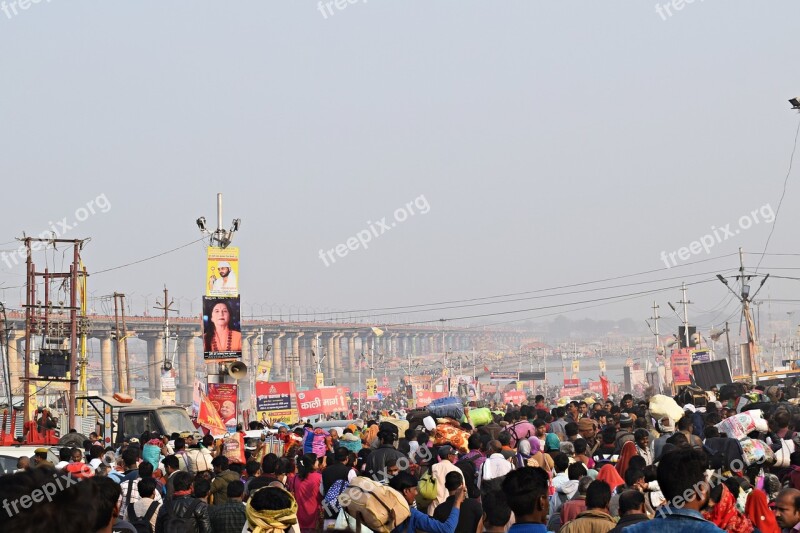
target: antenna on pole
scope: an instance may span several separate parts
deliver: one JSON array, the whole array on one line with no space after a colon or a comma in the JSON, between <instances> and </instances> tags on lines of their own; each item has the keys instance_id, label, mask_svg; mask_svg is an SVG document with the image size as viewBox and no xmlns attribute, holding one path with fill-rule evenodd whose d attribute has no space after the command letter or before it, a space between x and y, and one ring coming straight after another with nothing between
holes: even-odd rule
<instances>
[{"instance_id":1,"label":"antenna on pole","mask_svg":"<svg viewBox=\"0 0 800 533\"><path fill-rule=\"evenodd\" d=\"M223 201L222 193L217 193L217 226L216 230L212 232L207 229L206 222L206 218L202 216L197 219L196 223L202 234L209 235L209 245L213 247L225 248L231 244L234 233L240 229L241 225L241 219L233 219L231 229L227 230L223 229L222 215Z\"/></svg>"}]
</instances>

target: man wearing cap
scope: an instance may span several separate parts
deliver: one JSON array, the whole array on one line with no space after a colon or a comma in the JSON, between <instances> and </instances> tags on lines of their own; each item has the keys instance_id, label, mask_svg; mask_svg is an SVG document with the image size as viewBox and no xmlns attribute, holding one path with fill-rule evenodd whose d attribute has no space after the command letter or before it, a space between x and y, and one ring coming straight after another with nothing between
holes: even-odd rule
<instances>
[{"instance_id":1,"label":"man wearing cap","mask_svg":"<svg viewBox=\"0 0 800 533\"><path fill-rule=\"evenodd\" d=\"M38 468L43 467L49 468L51 469L55 468L54 464L47 459L48 449L43 447L35 449L33 458L32 459L34 466Z\"/></svg>"},{"instance_id":2,"label":"man wearing cap","mask_svg":"<svg viewBox=\"0 0 800 533\"><path fill-rule=\"evenodd\" d=\"M587 456L591 457L599 446L599 442L596 436L597 432L594 420L586 418L578 420L578 429L581 436L587 443Z\"/></svg>"},{"instance_id":3,"label":"man wearing cap","mask_svg":"<svg viewBox=\"0 0 800 533\"><path fill-rule=\"evenodd\" d=\"M667 439L671 437L675 430L675 425L671 418L665 417L660 419L658 424L661 432L659 437L654 440L653 445L653 462L659 462L663 447L666 443Z\"/></svg>"},{"instance_id":4,"label":"man wearing cap","mask_svg":"<svg viewBox=\"0 0 800 533\"><path fill-rule=\"evenodd\" d=\"M431 466L431 476L436 480L437 496L428 507L428 515L432 516L437 506L445 502L449 495L448 489L446 487L446 477L449 472L457 472L461 477L463 486L463 475L461 471L455 464L457 461L457 450L448 444L441 446L438 451L439 462Z\"/></svg>"},{"instance_id":5,"label":"man wearing cap","mask_svg":"<svg viewBox=\"0 0 800 533\"><path fill-rule=\"evenodd\" d=\"M227 261L221 261L217 263L217 271L220 277L213 275L209 278L209 290L217 293L234 294L238 294L238 287L236 274L232 271L230 263Z\"/></svg>"},{"instance_id":6,"label":"man wearing cap","mask_svg":"<svg viewBox=\"0 0 800 533\"><path fill-rule=\"evenodd\" d=\"M619 452L624 444L629 441L635 441L635 437L633 431L632 432L634 422L633 417L628 413L621 413L619 420L619 428L616 437L615 444L617 452Z\"/></svg>"}]
</instances>

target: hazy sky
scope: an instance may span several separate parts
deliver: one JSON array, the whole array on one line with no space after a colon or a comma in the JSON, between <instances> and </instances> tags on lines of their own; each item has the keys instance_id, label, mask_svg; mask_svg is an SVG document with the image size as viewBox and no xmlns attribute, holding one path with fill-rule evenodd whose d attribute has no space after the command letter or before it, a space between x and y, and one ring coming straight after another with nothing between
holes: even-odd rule
<instances>
[{"instance_id":1,"label":"hazy sky","mask_svg":"<svg viewBox=\"0 0 800 533\"><path fill-rule=\"evenodd\" d=\"M36 235L102 195L109 205L63 235L68 238L92 237L82 256L90 272L129 263L199 239L194 220L204 214L213 226L216 192L225 193L225 225L237 216L244 222L233 243L241 247L240 287L245 314L299 312L412 305L528 291L654 270L653 274L564 291L648 281L652 283L585 293L433 312L432 317L455 317L555 305L660 288L706 279L739 266L735 256L668 270L660 252L675 252L726 224L737 230L740 218L760 209L759 223L677 263L763 249L780 196L799 119L786 100L799 94L797 2L698 1L659 15L653 2L358 1L331 12L311 1L212 2L100 2L44 0L23 10L0 12L0 173L3 185L1 249L9 251L23 231ZM134 312L152 304L165 282L187 315L190 302L196 312L204 287L204 248L200 242L164 257L90 278L94 297L117 291L129 293ZM561 312L572 318L646 318L654 298L663 306L681 299L678 289L587 309L553 308L484 319L496 322ZM796 253L799 216L797 168L791 177L768 252ZM690 288L691 313L737 314L722 285L717 281ZM415 214L361 247L336 255L335 248L385 216L391 224L397 210L416 200ZM798 257L766 257L761 272L797 277ZM760 297L800 298L798 281L770 279ZM23 283L24 268L0 263L0 285L13 288ZM0 291L9 307L18 307L24 293L14 288ZM771 313L783 316L800 305L775 301ZM421 314L376 318L380 321L414 320ZM334 250L335 263L320 258L319 251ZM62 251L48 260L60 267Z\"/></svg>"}]
</instances>

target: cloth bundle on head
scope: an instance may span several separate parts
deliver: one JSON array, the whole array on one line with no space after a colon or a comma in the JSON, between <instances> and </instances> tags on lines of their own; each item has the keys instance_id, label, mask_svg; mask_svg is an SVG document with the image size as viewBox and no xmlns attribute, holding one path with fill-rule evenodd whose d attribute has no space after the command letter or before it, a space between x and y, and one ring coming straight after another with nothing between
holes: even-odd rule
<instances>
[{"instance_id":1,"label":"cloth bundle on head","mask_svg":"<svg viewBox=\"0 0 800 533\"><path fill-rule=\"evenodd\" d=\"M578 431L589 431L595 428L595 424L593 420L587 418L583 418L578 421Z\"/></svg>"},{"instance_id":2,"label":"cloth bundle on head","mask_svg":"<svg viewBox=\"0 0 800 533\"><path fill-rule=\"evenodd\" d=\"M247 521L251 531L254 533L275 533L284 531L291 528L292 525L297 524L297 502L292 494L278 487L262 487L252 493L246 505L245 510ZM288 508L275 510L256 510L252 507L253 495L260 491L265 489L278 490L286 493L290 499L290 505Z\"/></svg>"}]
</instances>

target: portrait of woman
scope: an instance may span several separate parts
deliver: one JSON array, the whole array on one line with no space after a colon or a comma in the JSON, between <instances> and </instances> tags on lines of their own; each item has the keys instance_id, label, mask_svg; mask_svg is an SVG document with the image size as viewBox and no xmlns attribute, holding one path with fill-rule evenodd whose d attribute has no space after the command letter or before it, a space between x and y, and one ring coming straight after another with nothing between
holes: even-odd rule
<instances>
[{"instance_id":1,"label":"portrait of woman","mask_svg":"<svg viewBox=\"0 0 800 533\"><path fill-rule=\"evenodd\" d=\"M207 316L206 329L204 333L204 352L242 352L242 339L241 332L235 329L232 324L233 312L230 304L224 300L216 300Z\"/></svg>"}]
</instances>

